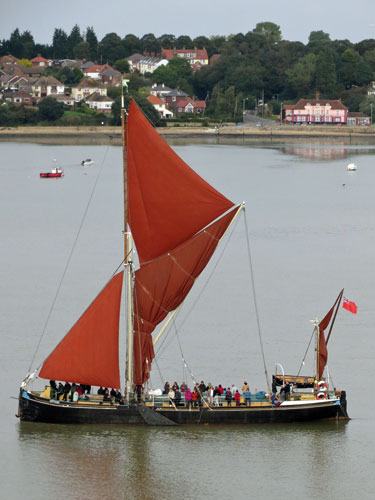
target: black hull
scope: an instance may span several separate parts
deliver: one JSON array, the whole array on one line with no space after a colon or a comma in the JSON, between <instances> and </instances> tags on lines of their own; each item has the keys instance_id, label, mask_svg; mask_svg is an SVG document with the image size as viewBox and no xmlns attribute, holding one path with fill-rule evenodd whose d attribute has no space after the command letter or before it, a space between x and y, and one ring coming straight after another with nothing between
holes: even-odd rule
<instances>
[{"instance_id":1,"label":"black hull","mask_svg":"<svg viewBox=\"0 0 375 500\"><path fill-rule=\"evenodd\" d=\"M328 401L313 405L308 404L290 407L265 407L215 408L189 409L161 408L155 409L141 405L127 406L99 406L91 407L74 404L59 404L36 398L31 395L28 397L20 396L19 403L19 416L22 421L67 424L108 424L145 425L183 425L222 424L237 425L305 422L333 418L345 418L342 413L338 402Z\"/></svg>"}]
</instances>

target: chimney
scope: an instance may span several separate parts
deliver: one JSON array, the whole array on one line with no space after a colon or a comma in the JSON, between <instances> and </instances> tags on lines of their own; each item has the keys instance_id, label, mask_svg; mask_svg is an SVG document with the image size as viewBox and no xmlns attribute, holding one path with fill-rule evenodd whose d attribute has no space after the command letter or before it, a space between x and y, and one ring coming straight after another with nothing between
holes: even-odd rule
<instances>
[{"instance_id":1,"label":"chimney","mask_svg":"<svg viewBox=\"0 0 375 500\"><path fill-rule=\"evenodd\" d=\"M318 91L316 91L316 99L319 100L320 98L320 92Z\"/></svg>"}]
</instances>

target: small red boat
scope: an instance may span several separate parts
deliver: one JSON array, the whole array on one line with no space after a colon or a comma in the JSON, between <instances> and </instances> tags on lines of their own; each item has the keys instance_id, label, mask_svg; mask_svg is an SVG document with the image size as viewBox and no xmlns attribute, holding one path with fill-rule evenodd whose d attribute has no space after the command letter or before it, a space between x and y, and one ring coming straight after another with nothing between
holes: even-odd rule
<instances>
[{"instance_id":1,"label":"small red boat","mask_svg":"<svg viewBox=\"0 0 375 500\"><path fill-rule=\"evenodd\" d=\"M50 172L48 172L40 173L40 178L55 178L62 177L64 176L64 172L62 168L55 164L56 165L52 167Z\"/></svg>"}]
</instances>

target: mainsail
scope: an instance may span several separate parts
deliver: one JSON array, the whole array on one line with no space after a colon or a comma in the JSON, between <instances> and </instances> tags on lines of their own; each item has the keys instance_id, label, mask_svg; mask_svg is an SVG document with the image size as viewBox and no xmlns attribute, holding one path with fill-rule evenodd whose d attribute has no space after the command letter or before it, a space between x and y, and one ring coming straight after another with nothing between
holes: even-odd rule
<instances>
[{"instance_id":1,"label":"mainsail","mask_svg":"<svg viewBox=\"0 0 375 500\"><path fill-rule=\"evenodd\" d=\"M150 124L135 103L131 101L127 122L126 134L127 154L128 195L129 203L128 207L129 223L141 263L149 261L177 247L234 206L234 204L211 186L198 175L171 149Z\"/></svg>"},{"instance_id":2,"label":"mainsail","mask_svg":"<svg viewBox=\"0 0 375 500\"><path fill-rule=\"evenodd\" d=\"M82 384L116 388L120 388L119 363L119 318L123 275L123 271L113 277L45 361L38 376L47 379L68 381Z\"/></svg>"},{"instance_id":3,"label":"mainsail","mask_svg":"<svg viewBox=\"0 0 375 500\"><path fill-rule=\"evenodd\" d=\"M151 334L156 326L185 299L195 280L210 260L219 240L235 215L236 209L223 216L233 207L233 203L212 187L197 174L171 149L150 124L135 103L131 100L126 129L128 191L128 210L129 222L141 266L135 274L133 306L134 316L134 383L143 384L148 378L154 353Z\"/></svg>"}]
</instances>

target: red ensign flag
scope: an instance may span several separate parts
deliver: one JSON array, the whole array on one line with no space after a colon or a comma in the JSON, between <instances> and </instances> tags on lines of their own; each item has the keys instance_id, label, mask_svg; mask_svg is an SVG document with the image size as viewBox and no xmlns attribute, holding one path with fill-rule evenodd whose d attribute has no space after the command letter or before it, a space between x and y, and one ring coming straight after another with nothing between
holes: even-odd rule
<instances>
[{"instance_id":1,"label":"red ensign flag","mask_svg":"<svg viewBox=\"0 0 375 500\"><path fill-rule=\"evenodd\" d=\"M347 300L349 299L343 298L343 302L342 307L347 310L355 314L357 313L357 305L352 301Z\"/></svg>"}]
</instances>

